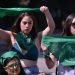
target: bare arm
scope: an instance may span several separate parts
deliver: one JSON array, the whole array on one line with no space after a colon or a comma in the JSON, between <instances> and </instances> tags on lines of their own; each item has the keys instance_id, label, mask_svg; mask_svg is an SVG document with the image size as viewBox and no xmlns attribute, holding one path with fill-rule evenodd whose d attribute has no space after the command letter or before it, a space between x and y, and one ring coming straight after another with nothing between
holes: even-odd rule
<instances>
[{"instance_id":1,"label":"bare arm","mask_svg":"<svg viewBox=\"0 0 75 75\"><path fill-rule=\"evenodd\" d=\"M47 21L47 24L48 26L42 31L42 33L40 33L40 35L42 39L42 36L44 36L44 35L49 35L52 34L55 28L55 24L50 12L49 11L48 7L45 6L42 6L40 9L45 14L46 20ZM56 60L55 57L53 55L50 55L50 57L47 57L45 58L46 64L49 69L51 68L54 67L55 64L56 63ZM48 49L41 43L41 48L43 50L43 52L47 53L48 52ZM51 58L52 57L52 58Z\"/></svg>"},{"instance_id":2,"label":"bare arm","mask_svg":"<svg viewBox=\"0 0 75 75\"><path fill-rule=\"evenodd\" d=\"M42 35L52 34L55 28L55 24L50 12L49 11L48 7L44 6L42 6L41 8L40 6L40 11L45 14L46 19L47 23L48 26L42 31Z\"/></svg>"},{"instance_id":3,"label":"bare arm","mask_svg":"<svg viewBox=\"0 0 75 75\"><path fill-rule=\"evenodd\" d=\"M8 49L9 49L11 45L11 42L10 31L5 30L1 29L0 30L0 45L2 45L3 45L2 42L6 43L7 46L4 45L5 46L1 46L0 50L1 49L5 49L3 50Z\"/></svg>"},{"instance_id":4,"label":"bare arm","mask_svg":"<svg viewBox=\"0 0 75 75\"><path fill-rule=\"evenodd\" d=\"M35 43L38 49L39 48L40 50L41 46L41 42L42 36L47 35L48 35L52 34L55 28L55 24L53 19L49 11L48 7L44 6L41 6L40 9L41 12L45 14L47 22L47 26L48 25L43 31L39 32L37 37Z\"/></svg>"},{"instance_id":5,"label":"bare arm","mask_svg":"<svg viewBox=\"0 0 75 75\"><path fill-rule=\"evenodd\" d=\"M5 31L7 30L0 29L0 40L6 40L9 36L9 31Z\"/></svg>"},{"instance_id":6,"label":"bare arm","mask_svg":"<svg viewBox=\"0 0 75 75\"><path fill-rule=\"evenodd\" d=\"M48 50L43 44L42 46L41 40L42 36L48 35L52 34L55 28L55 24L53 19L48 9L49 8L45 6L41 6L43 7L40 7L40 11L44 13L46 17L47 23L48 26L41 32L40 31L36 40L36 45L39 50L41 49L42 51L47 52L48 52ZM55 64L55 58L47 57L49 58L45 58L46 64L49 69L53 67ZM51 56L52 56L52 55L51 54Z\"/></svg>"}]
</instances>

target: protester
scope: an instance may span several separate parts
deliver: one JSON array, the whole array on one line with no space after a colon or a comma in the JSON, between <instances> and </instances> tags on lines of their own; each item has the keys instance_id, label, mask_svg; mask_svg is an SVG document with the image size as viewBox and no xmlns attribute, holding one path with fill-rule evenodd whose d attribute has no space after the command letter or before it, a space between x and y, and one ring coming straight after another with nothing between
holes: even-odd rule
<instances>
[{"instance_id":1,"label":"protester","mask_svg":"<svg viewBox=\"0 0 75 75\"><path fill-rule=\"evenodd\" d=\"M33 15L30 14L32 13L22 13L18 18L16 22L13 26L11 31L7 31L0 29L0 36L1 34L0 38L1 40L5 40L7 42L9 39L10 46L14 46L10 49L12 50L12 48L16 48L18 50L15 50L19 53L21 60L21 62L25 72L27 73L25 74L38 74L39 72L39 71L36 64L37 64L38 54L38 50L44 50L42 45L41 44L41 40L42 36L47 35L49 35L53 33L55 26L55 24L51 15L48 9L49 8L45 6L41 6L40 9L41 12L44 13L47 21L48 26L42 31L38 33L37 33L35 28L36 24L35 17L34 19ZM53 68L54 64L55 63L51 63L53 64L48 66L52 66ZM46 63L50 62L54 62L50 60L51 61L49 61ZM5 36L2 36L3 35ZM7 38L4 38L5 37Z\"/></svg>"},{"instance_id":2,"label":"protester","mask_svg":"<svg viewBox=\"0 0 75 75\"><path fill-rule=\"evenodd\" d=\"M63 65L59 62L58 68L57 68L57 75L75 75L75 66L73 63L75 61L73 59L74 59L73 54L74 53L73 51L75 50L70 50L71 51L70 53L71 53L71 55L69 55L68 57L70 56L69 61L68 61L68 59L67 60L68 62L66 63L65 64L67 64L68 66L64 66L64 64ZM63 24L63 33L62 34L63 36L73 36L74 37L75 36L75 13L70 14L66 19L64 22L64 24ZM68 54L69 54L69 51ZM70 59L71 59L71 60ZM66 61L65 62L66 62ZM70 63L70 64L69 63ZM72 63L72 64L71 64ZM69 64L69 65L68 64Z\"/></svg>"},{"instance_id":3,"label":"protester","mask_svg":"<svg viewBox=\"0 0 75 75\"><path fill-rule=\"evenodd\" d=\"M0 74L5 75L26 75L21 65L20 60L16 52L12 51L8 51L0 55Z\"/></svg>"}]
</instances>

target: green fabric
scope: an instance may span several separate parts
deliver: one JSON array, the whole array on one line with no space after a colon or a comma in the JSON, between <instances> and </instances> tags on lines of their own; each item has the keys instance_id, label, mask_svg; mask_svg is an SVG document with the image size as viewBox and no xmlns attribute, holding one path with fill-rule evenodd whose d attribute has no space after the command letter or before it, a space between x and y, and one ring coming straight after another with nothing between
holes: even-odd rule
<instances>
[{"instance_id":1,"label":"green fabric","mask_svg":"<svg viewBox=\"0 0 75 75\"><path fill-rule=\"evenodd\" d=\"M62 65L67 66L71 66L75 65L75 37L73 36L43 36L42 41L43 44L48 48L49 52L53 53L54 55L59 61Z\"/></svg>"},{"instance_id":2,"label":"green fabric","mask_svg":"<svg viewBox=\"0 0 75 75\"><path fill-rule=\"evenodd\" d=\"M46 54L46 52L43 52L44 57L46 58L50 58L50 54L49 50Z\"/></svg>"},{"instance_id":3,"label":"green fabric","mask_svg":"<svg viewBox=\"0 0 75 75\"><path fill-rule=\"evenodd\" d=\"M19 14L23 12L39 12L41 10L38 8L0 8L0 17L9 16L14 16Z\"/></svg>"},{"instance_id":4,"label":"green fabric","mask_svg":"<svg viewBox=\"0 0 75 75\"><path fill-rule=\"evenodd\" d=\"M32 47L34 45L32 39L31 41L31 36L29 35L25 36L21 33L23 32L21 32L17 34L16 39L21 48L25 50L30 50Z\"/></svg>"},{"instance_id":5,"label":"green fabric","mask_svg":"<svg viewBox=\"0 0 75 75\"><path fill-rule=\"evenodd\" d=\"M17 53L13 51L8 51L6 52L0 56L0 63L3 65L6 59L11 58L15 57L14 56L18 57Z\"/></svg>"}]
</instances>

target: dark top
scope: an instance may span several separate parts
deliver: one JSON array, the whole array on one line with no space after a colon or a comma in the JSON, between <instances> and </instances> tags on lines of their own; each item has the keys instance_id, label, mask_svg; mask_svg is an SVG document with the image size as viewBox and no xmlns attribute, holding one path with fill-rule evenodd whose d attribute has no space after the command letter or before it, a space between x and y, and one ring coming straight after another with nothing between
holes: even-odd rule
<instances>
[{"instance_id":1,"label":"dark top","mask_svg":"<svg viewBox=\"0 0 75 75\"><path fill-rule=\"evenodd\" d=\"M17 34L16 39L17 42L14 44L11 50L17 51L21 59L26 59L36 61L38 57L38 50L33 41L32 41L30 36L23 36L21 32Z\"/></svg>"}]
</instances>

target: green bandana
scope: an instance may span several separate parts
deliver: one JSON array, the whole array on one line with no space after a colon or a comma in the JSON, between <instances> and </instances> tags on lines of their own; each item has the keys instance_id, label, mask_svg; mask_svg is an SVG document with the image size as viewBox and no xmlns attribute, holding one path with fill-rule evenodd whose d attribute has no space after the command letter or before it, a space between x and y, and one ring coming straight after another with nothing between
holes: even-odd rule
<instances>
[{"instance_id":1,"label":"green bandana","mask_svg":"<svg viewBox=\"0 0 75 75\"><path fill-rule=\"evenodd\" d=\"M17 53L13 51L8 51L6 52L0 56L0 63L3 65L6 59L11 58L15 57L14 56L18 57Z\"/></svg>"},{"instance_id":2,"label":"green bandana","mask_svg":"<svg viewBox=\"0 0 75 75\"><path fill-rule=\"evenodd\" d=\"M21 32L17 34L16 39L21 48L25 50L30 50L32 47L34 45L30 35L25 36L21 33L23 32Z\"/></svg>"},{"instance_id":3,"label":"green bandana","mask_svg":"<svg viewBox=\"0 0 75 75\"><path fill-rule=\"evenodd\" d=\"M49 52L53 53L54 55L59 61L62 65L67 66L71 66L75 65L75 37L73 36L44 36L42 39L42 43L48 48Z\"/></svg>"},{"instance_id":4,"label":"green bandana","mask_svg":"<svg viewBox=\"0 0 75 75\"><path fill-rule=\"evenodd\" d=\"M41 10L38 8L0 8L0 17L9 16L13 16L17 15L21 13L28 12L39 12Z\"/></svg>"}]
</instances>

